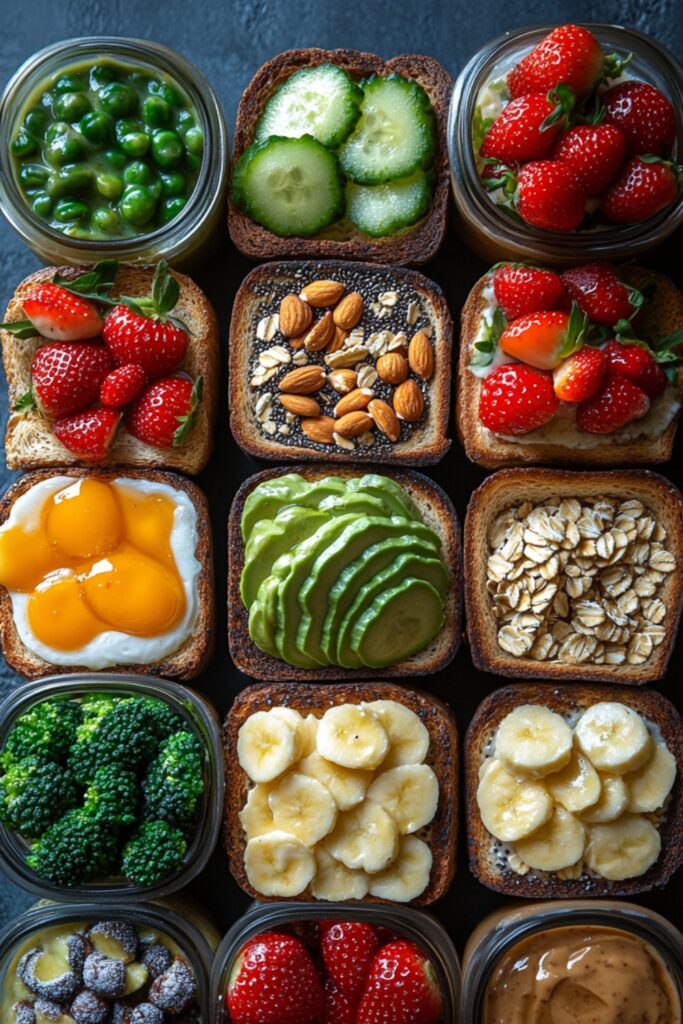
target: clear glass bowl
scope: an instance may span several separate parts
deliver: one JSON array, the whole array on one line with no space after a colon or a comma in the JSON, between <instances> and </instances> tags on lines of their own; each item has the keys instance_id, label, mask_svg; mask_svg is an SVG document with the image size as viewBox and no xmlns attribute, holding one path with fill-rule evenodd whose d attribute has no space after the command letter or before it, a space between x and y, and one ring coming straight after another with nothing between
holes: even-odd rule
<instances>
[{"instance_id":1,"label":"clear glass bowl","mask_svg":"<svg viewBox=\"0 0 683 1024\"><path fill-rule=\"evenodd\" d=\"M418 945L432 963L440 985L443 1009L442 1024L455 1024L459 1020L458 1009L460 999L461 975L457 953L446 931L436 918L427 912L413 908L339 903L322 906L310 903L286 903L266 905L255 902L245 914L237 920L221 942L214 960L210 984L213 1024L230 1024L231 1018L224 1000L224 993L236 959L245 943L265 931L277 930L299 922L316 922L321 920L348 921L364 921L374 926L381 926L397 933Z\"/></svg>"},{"instance_id":2,"label":"clear glass bowl","mask_svg":"<svg viewBox=\"0 0 683 1024\"><path fill-rule=\"evenodd\" d=\"M653 248L674 232L683 221L683 193L674 203L649 220L639 224L614 226L583 232L552 232L539 229L507 216L493 201L479 180L471 136L473 117L480 89L490 80L501 77L555 27L546 25L511 31L496 37L473 56L461 72L455 84L449 111L448 130L449 157L457 227L465 242L481 257L491 263L504 259L528 259L566 265L597 258L606 259L629 258ZM610 24L591 24L586 26L594 33L607 52L633 53L633 58L627 67L628 76L650 82L669 97L678 113L677 153L683 149L683 68L666 49L650 37L633 30Z\"/></svg>"},{"instance_id":3,"label":"clear glass bowl","mask_svg":"<svg viewBox=\"0 0 683 1024\"><path fill-rule=\"evenodd\" d=\"M204 76L178 53L162 45L144 40L102 36L61 41L39 51L22 64L8 82L0 99L0 209L27 246L45 263L74 265L110 257L128 262L151 263L163 258L179 269L192 268L207 258L225 227L226 191L229 154L227 130L217 98ZM17 120L30 96L43 81L57 72L89 59L101 59L103 55L154 70L159 69L175 79L185 91L198 113L206 143L196 184L186 205L177 217L162 227L130 239L92 240L73 239L51 228L34 213L19 189L9 145Z\"/></svg>"},{"instance_id":4,"label":"clear glass bowl","mask_svg":"<svg viewBox=\"0 0 683 1024\"><path fill-rule=\"evenodd\" d=\"M683 935L668 921L650 909L619 901L556 901L547 903L511 904L486 917L475 930L469 941L464 953L461 1009L462 1019L470 1024L484 1024L483 1015L484 999L489 978L500 958L512 947L528 936L540 932L550 933L555 929L579 925L600 926L624 931L637 936L654 948L670 972L680 1000L683 1006Z\"/></svg>"},{"instance_id":5,"label":"clear glass bowl","mask_svg":"<svg viewBox=\"0 0 683 1024\"><path fill-rule=\"evenodd\" d=\"M157 682L139 675L83 674L50 676L25 684L13 691L0 705L0 751L16 718L31 706L53 697L75 698L94 692L121 696L140 695L163 699L181 715L201 740L206 750L205 789L197 818L197 832L187 851L183 868L152 886L138 886L121 878L85 883L72 888L60 888L40 877L25 862L28 845L27 841L0 822L0 865L14 883L44 898L74 902L108 899L126 902L157 899L182 889L198 876L205 867L217 843L222 819L224 784L222 741L218 714L208 700L182 685L163 680Z\"/></svg>"}]
</instances>

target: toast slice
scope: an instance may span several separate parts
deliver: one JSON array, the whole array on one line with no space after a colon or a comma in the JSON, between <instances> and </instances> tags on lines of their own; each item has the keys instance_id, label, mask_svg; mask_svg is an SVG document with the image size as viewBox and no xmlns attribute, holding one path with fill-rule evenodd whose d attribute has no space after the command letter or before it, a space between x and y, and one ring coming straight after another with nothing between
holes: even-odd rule
<instances>
[{"instance_id":1,"label":"toast slice","mask_svg":"<svg viewBox=\"0 0 683 1024\"><path fill-rule=\"evenodd\" d=\"M185 360L179 369L184 370L194 379L204 377L204 397L197 411L195 424L187 441L177 448L156 448L136 439L121 425L107 460L106 465L172 469L193 475L198 473L207 465L212 445L212 430L216 411L219 367L218 326L215 312L203 292L190 278L172 271L180 286L180 297L174 312L191 329L190 342ZM26 412L13 412L15 402L31 389L31 363L37 348L47 342L41 336L20 340L7 331L0 331L3 363L9 387L9 416L5 437L6 460L10 469L32 469L54 466L73 466L83 464L59 442L52 432L52 421L36 408ZM56 271L65 277L75 277L86 269L81 267L48 267L35 272L18 285L5 313L4 321L10 322L24 319L22 301L38 284L52 279ZM155 266L120 265L112 291L112 295L144 296L150 294Z\"/></svg>"},{"instance_id":2,"label":"toast slice","mask_svg":"<svg viewBox=\"0 0 683 1024\"><path fill-rule=\"evenodd\" d=\"M311 685L292 683L276 685L252 685L238 695L225 721L223 734L226 771L226 784L223 826L224 846L229 857L231 873L242 889L253 898L271 903L274 898L265 897L250 885L244 867L245 836L238 816L252 784L237 759L237 739L240 727L252 713L278 706L292 707L304 716L310 714L321 717L328 708L339 704L389 700L401 703L417 714L429 732L431 742L426 761L434 771L439 781L439 800L436 815L423 838L432 849L433 861L429 885L419 897L410 902L415 905L425 905L436 901L447 893L455 873L458 817L458 737L455 719L449 708L435 697L420 690L409 689L389 683L355 682L351 684ZM316 901L308 889L295 901ZM362 902L386 903L390 901L367 895Z\"/></svg>"},{"instance_id":3,"label":"toast slice","mask_svg":"<svg viewBox=\"0 0 683 1024\"><path fill-rule=\"evenodd\" d=\"M452 323L445 298L439 287L417 272L401 268L383 269L372 265L327 261L267 264L254 269L243 282L235 299L231 320L229 401L232 433L241 447L254 457L281 461L293 459L421 465L434 463L441 459L451 445L447 435L449 411L452 334ZM372 446L356 445L352 451L310 440L301 430L299 416L289 425L276 398L272 407L289 433L266 434L260 424L255 405L264 392L277 394L277 380L292 369L291 361L280 367L279 378L268 379L259 387L248 386L258 362L258 355L273 346L284 346L290 356L288 340L278 331L265 342L257 338L258 321L278 311L281 299L288 293L298 294L305 284L328 278L345 284L347 292L358 291L364 298L364 313L359 325L364 331L364 342L375 332L403 333L408 340L419 330L428 330L434 355L434 374L426 385L426 414L413 426L406 424L408 436L392 444L377 428ZM394 388L378 378L371 386L375 396L391 403ZM321 366L329 373L325 351L307 353L307 363ZM332 416L334 405L342 396L328 389L323 412ZM380 306L378 296L399 293L394 308ZM375 360L371 354L361 364L374 370ZM380 307L381 317L371 309L373 304Z\"/></svg>"},{"instance_id":4,"label":"toast slice","mask_svg":"<svg viewBox=\"0 0 683 1024\"><path fill-rule=\"evenodd\" d=\"M468 636L473 663L479 670L520 679L546 679L556 681L589 681L639 685L663 679L677 636L683 598L683 498L676 487L659 474L645 470L617 470L599 473L538 468L503 470L491 475L471 496L464 528L465 591ZM676 570L668 574L657 596L665 603L664 638L644 664L596 664L590 661L575 664L513 656L499 646L493 602L487 588L487 560L490 553L487 530L502 511L527 500L535 504L551 498L595 498L599 496L623 499L637 499L653 511L667 533L665 547L675 556Z\"/></svg>"},{"instance_id":5,"label":"toast slice","mask_svg":"<svg viewBox=\"0 0 683 1024\"><path fill-rule=\"evenodd\" d=\"M378 263L424 263L434 257L445 236L448 198L450 188L447 149L447 115L453 83L450 75L435 58L419 55L404 55L385 61L376 55L348 49L324 50L316 47L283 52L262 66L245 89L239 104L235 128L233 167L252 142L256 125L270 96L295 71L329 62L339 65L358 81L373 74L382 75L396 73L415 80L427 93L435 113L439 145L434 166L437 182L430 210L425 218L403 231L381 239L371 239L349 225L342 233L336 224L313 238L281 237L255 223L229 199L229 230L233 243L246 256L256 260L288 257L304 259L327 258L355 259Z\"/></svg>"},{"instance_id":6,"label":"toast slice","mask_svg":"<svg viewBox=\"0 0 683 1024\"><path fill-rule=\"evenodd\" d=\"M246 498L260 482L283 475L282 468L265 470L250 477L242 485L235 496L230 512L228 530L228 630L230 653L237 668L253 678L267 682L274 681L311 682L325 680L386 679L429 674L448 666L460 646L462 605L461 601L462 577L460 531L457 514L451 501L439 486L420 473L373 467L326 465L296 465L287 468L286 472L299 474L306 480L317 480L330 475L346 478L362 475L367 471L386 475L402 486L419 507L426 524L438 534L442 541L442 558L449 572L450 584L444 600L445 623L439 633L427 648L408 659L382 670L352 669L330 666L313 669L298 669L260 650L251 640L248 627L248 613L240 597L240 580L244 563L244 544L241 532L241 519Z\"/></svg>"},{"instance_id":7,"label":"toast slice","mask_svg":"<svg viewBox=\"0 0 683 1024\"><path fill-rule=\"evenodd\" d=\"M479 706L469 726L464 743L465 775L465 801L470 867L476 878L489 889L512 896L533 899L629 896L666 885L683 861L683 796L681 780L683 769L683 722L676 708L661 694L648 690L625 690L608 686L574 686L570 688L558 688L548 684L521 683L505 687L490 694ZM515 708L524 704L541 704L563 716L574 718L589 707L602 701L624 702L644 717L657 730L676 759L678 770L676 781L658 823L662 844L661 856L644 875L618 882L604 879L584 871L579 878L562 878L556 873L535 872L531 869L523 875L514 872L508 863L504 845L492 837L482 822L477 802L478 773L487 749L501 721Z\"/></svg>"},{"instance_id":8,"label":"toast slice","mask_svg":"<svg viewBox=\"0 0 683 1024\"><path fill-rule=\"evenodd\" d=\"M486 299L482 291L490 281L490 272L480 278L469 294L461 314L460 350L456 395L456 423L459 436L469 460L489 469L529 464L540 465L574 464L611 466L625 464L661 463L670 460L683 398L683 378L672 397L678 407L673 419L659 434L651 437L642 436L620 442L618 433L603 436L603 440L588 447L581 447L570 441L566 444L532 443L522 435L516 443L499 437L482 425L478 412L482 380L470 372L468 368ZM656 290L638 321L638 327L645 335L654 339L666 337L683 327L683 295L668 277L653 270L629 266L620 269L627 282L638 287L653 284ZM596 436L582 435L577 432L576 438Z\"/></svg>"},{"instance_id":9,"label":"toast slice","mask_svg":"<svg viewBox=\"0 0 683 1024\"><path fill-rule=\"evenodd\" d=\"M0 525L6 521L16 500L33 486L41 481L63 475L75 478L92 477L107 481L122 477L159 482L186 493L194 505L197 515L197 541L195 554L202 567L198 580L199 611L197 620L191 634L178 649L161 661L148 664L128 664L102 670L111 673L135 674L182 680L193 679L202 672L212 653L215 635L213 593L214 589L212 543L208 504L203 492L192 482L177 474L155 470L98 470L75 467L53 471L45 469L25 474L7 490L0 500ZM79 673L92 671L81 665L66 666L49 663L30 651L21 640L14 622L11 599L6 588L0 585L0 642L5 659L13 670L26 678L33 679L54 674Z\"/></svg>"}]
</instances>

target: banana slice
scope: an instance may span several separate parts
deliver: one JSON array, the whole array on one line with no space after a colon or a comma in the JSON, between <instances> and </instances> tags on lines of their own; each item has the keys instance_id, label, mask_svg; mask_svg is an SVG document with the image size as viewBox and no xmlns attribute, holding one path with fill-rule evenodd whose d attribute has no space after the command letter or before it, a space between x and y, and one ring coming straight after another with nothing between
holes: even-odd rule
<instances>
[{"instance_id":1,"label":"banana slice","mask_svg":"<svg viewBox=\"0 0 683 1024\"><path fill-rule=\"evenodd\" d=\"M288 897L296 896L303 892L315 876L316 864L313 853L300 839L283 831L276 830L252 839L246 845L244 857L245 870L249 881L253 888L265 896Z\"/></svg>"},{"instance_id":2,"label":"banana slice","mask_svg":"<svg viewBox=\"0 0 683 1024\"><path fill-rule=\"evenodd\" d=\"M320 720L317 736L317 751L328 760L348 768L357 768L373 770L381 764L389 749L389 739L387 733L378 718L368 709L355 704L343 704L328 709Z\"/></svg>"},{"instance_id":3,"label":"banana slice","mask_svg":"<svg viewBox=\"0 0 683 1024\"><path fill-rule=\"evenodd\" d=\"M288 769L298 758L301 744L300 737L291 719L274 712L281 709L274 709L267 712L263 711L256 712L249 717L240 728L238 736L237 749L239 764L253 782L270 782Z\"/></svg>"},{"instance_id":4,"label":"banana slice","mask_svg":"<svg viewBox=\"0 0 683 1024\"><path fill-rule=\"evenodd\" d=\"M550 820L532 835L515 843L515 850L524 862L534 869L553 872L573 866L582 858L586 842L585 828L581 821L562 807L558 806Z\"/></svg>"},{"instance_id":5,"label":"banana slice","mask_svg":"<svg viewBox=\"0 0 683 1024\"><path fill-rule=\"evenodd\" d=\"M380 774L368 789L367 797L385 809L394 820L401 835L415 832L431 821L436 813L439 796L439 786L437 777L432 769L424 764L409 764L396 767Z\"/></svg>"},{"instance_id":6,"label":"banana slice","mask_svg":"<svg viewBox=\"0 0 683 1024\"><path fill-rule=\"evenodd\" d=\"M337 817L337 806L331 793L323 783L308 775L293 771L272 788L268 796L268 803L276 828L300 838L307 846L312 846L331 832L335 825Z\"/></svg>"},{"instance_id":7,"label":"banana slice","mask_svg":"<svg viewBox=\"0 0 683 1024\"><path fill-rule=\"evenodd\" d=\"M401 703L390 700L377 700L363 705L378 717L388 736L391 746L388 754L383 763L383 767L390 768L406 764L421 764L425 759L429 750L430 740L429 732L416 713Z\"/></svg>"},{"instance_id":8,"label":"banana slice","mask_svg":"<svg viewBox=\"0 0 683 1024\"><path fill-rule=\"evenodd\" d=\"M315 852L317 871L311 887L311 891L314 897L319 900L336 901L358 900L362 899L367 895L369 888L369 876L363 871L357 871L349 870L344 864L333 858L324 848L318 847Z\"/></svg>"},{"instance_id":9,"label":"banana slice","mask_svg":"<svg viewBox=\"0 0 683 1024\"><path fill-rule=\"evenodd\" d=\"M572 730L561 716L542 705L522 705L506 716L498 727L495 743L495 756L503 761L507 768L516 773L529 777L542 777L562 769L570 760L572 748Z\"/></svg>"},{"instance_id":10,"label":"banana slice","mask_svg":"<svg viewBox=\"0 0 683 1024\"><path fill-rule=\"evenodd\" d=\"M370 879L370 894L378 898L399 902L407 902L420 896L428 886L432 867L432 852L426 843L412 835L401 836L397 858L390 866Z\"/></svg>"},{"instance_id":11,"label":"banana slice","mask_svg":"<svg viewBox=\"0 0 683 1024\"><path fill-rule=\"evenodd\" d=\"M636 814L624 814L619 820L604 824L595 825L589 828L585 856L586 863L590 869L609 881L619 881L643 875L656 862L661 850L661 838L659 832L646 818Z\"/></svg>"},{"instance_id":12,"label":"banana slice","mask_svg":"<svg viewBox=\"0 0 683 1024\"><path fill-rule=\"evenodd\" d=\"M268 802L268 797L270 790L270 786L266 784L257 784L249 792L246 803L239 813L239 819L248 840L272 831L276 828Z\"/></svg>"},{"instance_id":13,"label":"banana slice","mask_svg":"<svg viewBox=\"0 0 683 1024\"><path fill-rule=\"evenodd\" d=\"M296 759L303 756L303 748L307 729L305 721L301 714L293 708L282 706L277 706L271 709L271 713L285 721L291 726L296 735Z\"/></svg>"},{"instance_id":14,"label":"banana slice","mask_svg":"<svg viewBox=\"0 0 683 1024\"><path fill-rule=\"evenodd\" d=\"M677 771L676 759L664 743L655 743L652 756L642 767L624 777L629 796L627 809L631 812L651 813L662 807L673 786Z\"/></svg>"},{"instance_id":15,"label":"banana slice","mask_svg":"<svg viewBox=\"0 0 683 1024\"><path fill-rule=\"evenodd\" d=\"M622 777L616 776L600 775L601 793L597 802L581 813L581 817L583 821L590 824L611 822L616 819L626 810L628 802L628 792Z\"/></svg>"},{"instance_id":16,"label":"banana slice","mask_svg":"<svg viewBox=\"0 0 683 1024\"><path fill-rule=\"evenodd\" d=\"M554 800L568 811L574 813L580 812L596 804L600 797L601 789L600 777L588 759L577 750L573 750L569 763L559 772L545 778L545 783Z\"/></svg>"},{"instance_id":17,"label":"banana slice","mask_svg":"<svg viewBox=\"0 0 683 1024\"><path fill-rule=\"evenodd\" d=\"M575 737L581 751L586 755L597 770L613 775L621 775L639 768L649 758L652 748L652 738L646 725L641 716L631 708L619 702L600 702L587 709L580 718L575 727Z\"/></svg>"},{"instance_id":18,"label":"banana slice","mask_svg":"<svg viewBox=\"0 0 683 1024\"><path fill-rule=\"evenodd\" d=\"M398 851L398 832L393 819L382 807L368 799L355 808L340 814L335 828L325 841L324 846L328 853L352 870L360 869L372 874L381 871L396 858Z\"/></svg>"},{"instance_id":19,"label":"banana slice","mask_svg":"<svg viewBox=\"0 0 683 1024\"><path fill-rule=\"evenodd\" d=\"M303 738L302 749L300 753L300 758L305 758L309 756L317 750L317 735L319 720L315 715L310 714L303 720Z\"/></svg>"},{"instance_id":20,"label":"banana slice","mask_svg":"<svg viewBox=\"0 0 683 1024\"><path fill-rule=\"evenodd\" d=\"M364 770L344 768L327 760L315 751L296 764L296 771L316 779L324 785L331 793L339 810L347 810L362 802L366 795L367 790L372 780L372 773Z\"/></svg>"},{"instance_id":21,"label":"banana slice","mask_svg":"<svg viewBox=\"0 0 683 1024\"><path fill-rule=\"evenodd\" d=\"M490 763L479 784L477 792L477 800L483 823L493 836L504 842L513 842L532 834L549 820L553 812L553 801L544 785L538 781L517 779L509 773L501 761L495 758Z\"/></svg>"}]
</instances>

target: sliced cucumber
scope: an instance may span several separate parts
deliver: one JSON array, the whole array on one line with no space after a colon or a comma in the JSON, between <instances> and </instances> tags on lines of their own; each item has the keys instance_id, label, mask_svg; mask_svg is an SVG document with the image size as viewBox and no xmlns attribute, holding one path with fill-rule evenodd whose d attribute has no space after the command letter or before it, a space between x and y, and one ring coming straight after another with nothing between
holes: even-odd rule
<instances>
[{"instance_id":1,"label":"sliced cucumber","mask_svg":"<svg viewBox=\"0 0 683 1024\"><path fill-rule=\"evenodd\" d=\"M326 63L316 67L304 68L291 75L287 80L268 100L256 128L255 141L262 141L269 136L299 137L308 133L330 148L336 148L344 142L353 129L360 115L363 92L344 69L330 63Z\"/></svg>"},{"instance_id":2,"label":"sliced cucumber","mask_svg":"<svg viewBox=\"0 0 683 1024\"><path fill-rule=\"evenodd\" d=\"M433 175L418 171L409 177L396 181L373 186L361 185L349 182L346 189L347 207L347 217L360 231L372 237L390 236L398 231L415 223L428 213L433 193Z\"/></svg>"},{"instance_id":3,"label":"sliced cucumber","mask_svg":"<svg viewBox=\"0 0 683 1024\"><path fill-rule=\"evenodd\" d=\"M442 598L435 588L426 581L407 577L401 584L380 593L357 621L352 631L350 646L367 668L381 668L400 662L425 648L443 627L444 611Z\"/></svg>"},{"instance_id":4,"label":"sliced cucumber","mask_svg":"<svg viewBox=\"0 0 683 1024\"><path fill-rule=\"evenodd\" d=\"M233 177L233 199L251 219L279 236L310 237L340 217L344 208L344 192L336 156L310 135L305 135L300 138L271 137L262 142L255 143L247 149L236 165Z\"/></svg>"},{"instance_id":5,"label":"sliced cucumber","mask_svg":"<svg viewBox=\"0 0 683 1024\"><path fill-rule=\"evenodd\" d=\"M426 93L416 82L396 74L384 77L374 76L363 82L363 102L360 120L340 151L340 160L343 171L353 180L362 184L374 184L405 177L419 168L425 168L432 162L436 149L436 133L434 113Z\"/></svg>"}]
</instances>

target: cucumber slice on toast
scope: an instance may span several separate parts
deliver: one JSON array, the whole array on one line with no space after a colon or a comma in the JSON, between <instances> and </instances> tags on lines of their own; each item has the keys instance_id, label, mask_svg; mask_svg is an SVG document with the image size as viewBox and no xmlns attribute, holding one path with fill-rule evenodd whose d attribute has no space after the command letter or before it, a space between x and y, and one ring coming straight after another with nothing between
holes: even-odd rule
<instances>
[{"instance_id":1,"label":"cucumber slice on toast","mask_svg":"<svg viewBox=\"0 0 683 1024\"><path fill-rule=\"evenodd\" d=\"M341 145L352 131L360 115L363 92L344 69L328 62L316 67L302 68L290 76L268 100L256 128L255 141L262 141L270 136L300 137L306 134L313 136L326 146L334 149Z\"/></svg>"},{"instance_id":2,"label":"cucumber slice on toast","mask_svg":"<svg viewBox=\"0 0 683 1024\"><path fill-rule=\"evenodd\" d=\"M433 193L433 175L419 171L408 177L400 180L372 186L348 183L346 191L348 219L362 232L372 237L383 237L391 235L415 223L428 213Z\"/></svg>"},{"instance_id":3,"label":"cucumber slice on toast","mask_svg":"<svg viewBox=\"0 0 683 1024\"><path fill-rule=\"evenodd\" d=\"M444 620L444 608L441 596L433 586L424 580L408 577L402 583L379 594L357 621L351 633L351 649L365 666L371 668L382 668L406 659L428 646L442 627Z\"/></svg>"}]
</instances>

